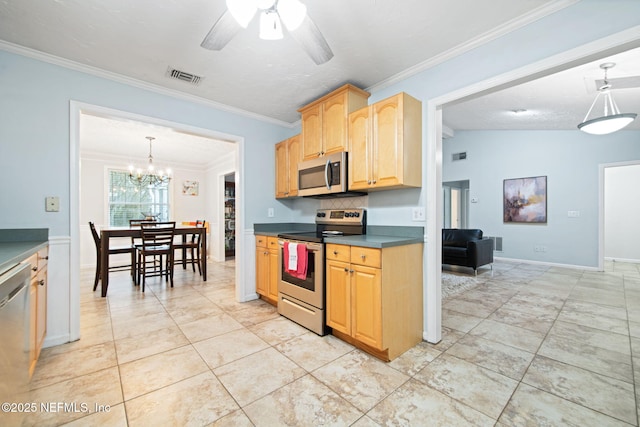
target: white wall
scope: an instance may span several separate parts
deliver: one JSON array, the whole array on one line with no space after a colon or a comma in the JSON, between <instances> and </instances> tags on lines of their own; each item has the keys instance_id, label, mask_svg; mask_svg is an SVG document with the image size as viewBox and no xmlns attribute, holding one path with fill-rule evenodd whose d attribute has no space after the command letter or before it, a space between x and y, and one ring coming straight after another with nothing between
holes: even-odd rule
<instances>
[{"instance_id":1,"label":"white wall","mask_svg":"<svg viewBox=\"0 0 640 427\"><path fill-rule=\"evenodd\" d=\"M224 243L224 175L235 172L235 161L232 153L218 159L215 163L210 166L207 171L207 184L210 202L207 206L207 216L210 222L210 236L209 253L211 258L215 261L225 261Z\"/></svg>"},{"instance_id":2,"label":"white wall","mask_svg":"<svg viewBox=\"0 0 640 427\"><path fill-rule=\"evenodd\" d=\"M606 167L604 171L604 252L605 259L632 262L640 262L640 246L637 241L640 235L640 221L638 221L638 212L640 212L640 192L637 187L640 182L640 164L611 167Z\"/></svg>"}]
</instances>

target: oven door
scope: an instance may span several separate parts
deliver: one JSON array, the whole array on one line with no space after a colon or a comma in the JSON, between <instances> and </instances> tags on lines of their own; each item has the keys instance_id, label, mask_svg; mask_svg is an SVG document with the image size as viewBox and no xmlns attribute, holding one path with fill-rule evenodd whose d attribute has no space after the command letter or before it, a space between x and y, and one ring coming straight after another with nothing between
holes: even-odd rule
<instances>
[{"instance_id":1,"label":"oven door","mask_svg":"<svg viewBox=\"0 0 640 427\"><path fill-rule=\"evenodd\" d=\"M278 263L279 263L278 278L278 290L279 294L284 294L294 298L319 309L324 309L324 245L321 243L314 243L299 241L278 239L279 248ZM307 273L305 278L297 278L285 271L284 241L306 245L307 251Z\"/></svg>"}]
</instances>

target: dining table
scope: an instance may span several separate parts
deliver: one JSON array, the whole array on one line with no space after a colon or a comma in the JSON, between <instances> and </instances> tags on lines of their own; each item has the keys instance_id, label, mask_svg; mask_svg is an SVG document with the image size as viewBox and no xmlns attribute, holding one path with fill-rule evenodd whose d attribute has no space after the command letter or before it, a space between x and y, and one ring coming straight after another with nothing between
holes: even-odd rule
<instances>
[{"instance_id":1,"label":"dining table","mask_svg":"<svg viewBox=\"0 0 640 427\"><path fill-rule=\"evenodd\" d=\"M126 237L135 238L142 238L141 226L135 226L131 227L127 226L121 227L110 226L102 228L100 232L101 238L100 242L101 246L101 269L100 273L101 281L101 296L106 298L109 281L109 251L108 251L110 239ZM200 234L200 252L201 268L203 281L207 281L207 265L206 261L207 247L207 228L202 226L177 224L173 235L182 236L182 241L186 242L187 236L194 234ZM183 249L183 260L185 251Z\"/></svg>"}]
</instances>

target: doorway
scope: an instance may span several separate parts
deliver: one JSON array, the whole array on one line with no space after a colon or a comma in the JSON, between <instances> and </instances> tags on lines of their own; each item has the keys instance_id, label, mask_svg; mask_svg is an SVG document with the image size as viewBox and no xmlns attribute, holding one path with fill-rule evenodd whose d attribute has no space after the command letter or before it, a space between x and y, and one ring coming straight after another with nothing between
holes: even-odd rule
<instances>
[{"instance_id":1,"label":"doorway","mask_svg":"<svg viewBox=\"0 0 640 427\"><path fill-rule=\"evenodd\" d=\"M442 186L443 190L443 228L456 228L461 229L468 228L469 218L469 180L463 180L461 181L456 181L444 182Z\"/></svg>"}]
</instances>

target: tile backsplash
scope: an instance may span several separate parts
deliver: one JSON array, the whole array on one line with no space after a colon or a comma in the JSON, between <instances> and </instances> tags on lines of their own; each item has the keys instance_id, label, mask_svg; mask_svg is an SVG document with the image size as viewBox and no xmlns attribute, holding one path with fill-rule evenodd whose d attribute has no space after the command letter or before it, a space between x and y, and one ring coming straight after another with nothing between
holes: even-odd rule
<instances>
[{"instance_id":1,"label":"tile backsplash","mask_svg":"<svg viewBox=\"0 0 640 427\"><path fill-rule=\"evenodd\" d=\"M364 196L352 197L339 198L327 199L321 199L321 209L341 209L364 208L368 208L368 196Z\"/></svg>"}]
</instances>

